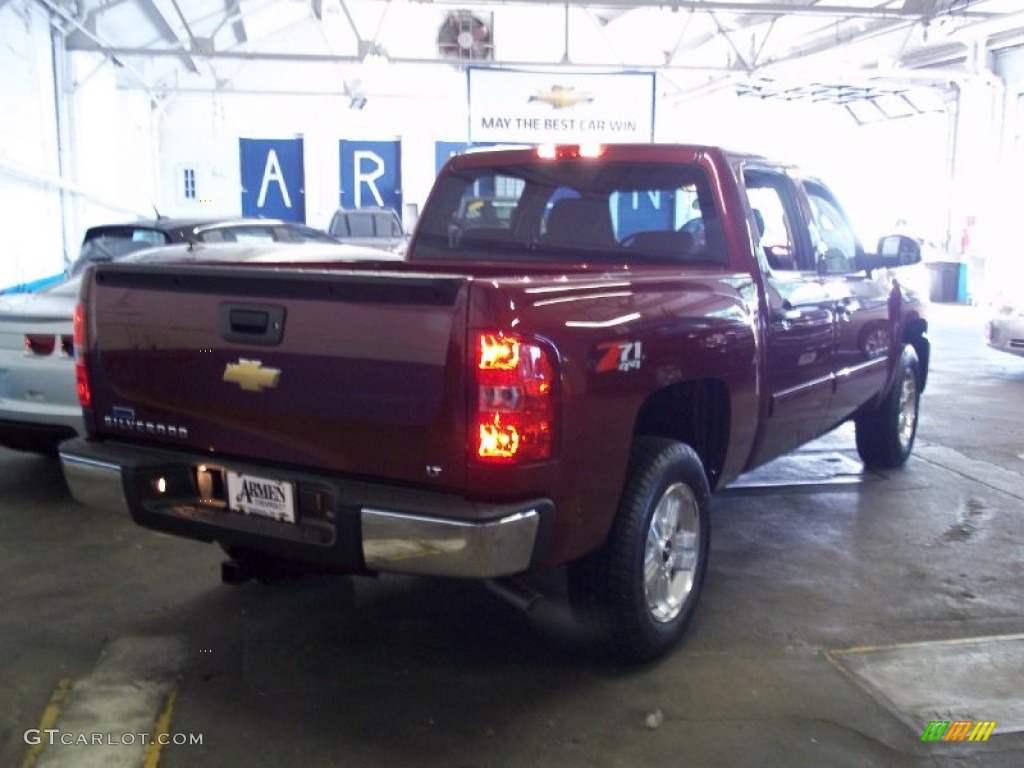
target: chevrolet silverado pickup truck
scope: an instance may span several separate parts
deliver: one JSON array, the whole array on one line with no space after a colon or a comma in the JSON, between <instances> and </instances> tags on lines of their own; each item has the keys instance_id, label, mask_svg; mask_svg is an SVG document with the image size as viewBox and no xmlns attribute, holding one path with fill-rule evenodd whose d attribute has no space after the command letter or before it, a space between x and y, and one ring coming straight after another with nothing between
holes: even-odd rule
<instances>
[{"instance_id":1,"label":"chevrolet silverado pickup truck","mask_svg":"<svg viewBox=\"0 0 1024 768\"><path fill-rule=\"evenodd\" d=\"M565 566L569 597L585 623L621 660L640 662L658 657L678 643L692 617L709 562L710 494L740 475L853 419L858 453L870 468L898 468L911 453L929 358L926 313L917 292L883 256L865 252L835 196L819 181L761 158L702 145L550 146L471 153L450 159L433 186L403 263L98 265L84 281L74 325L78 390L88 434L60 446L65 477L78 501L126 510L142 527L220 545L229 555L222 576L231 583L282 568L368 575L395 573L478 579L510 591L525 575ZM467 199L515 200L514 210L486 226L461 227L459 213Z\"/></svg>"}]
</instances>

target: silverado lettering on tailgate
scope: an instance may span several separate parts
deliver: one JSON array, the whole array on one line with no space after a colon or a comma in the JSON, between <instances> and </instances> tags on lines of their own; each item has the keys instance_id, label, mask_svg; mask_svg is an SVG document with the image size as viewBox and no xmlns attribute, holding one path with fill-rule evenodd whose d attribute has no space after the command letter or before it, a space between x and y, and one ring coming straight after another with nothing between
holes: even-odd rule
<instances>
[{"instance_id":1,"label":"silverado lettering on tailgate","mask_svg":"<svg viewBox=\"0 0 1024 768\"><path fill-rule=\"evenodd\" d=\"M138 420L133 409L124 407L113 407L112 413L103 415L103 426L110 429L118 429L133 432L139 432L152 435L188 439L188 428L182 426L142 420Z\"/></svg>"}]
</instances>

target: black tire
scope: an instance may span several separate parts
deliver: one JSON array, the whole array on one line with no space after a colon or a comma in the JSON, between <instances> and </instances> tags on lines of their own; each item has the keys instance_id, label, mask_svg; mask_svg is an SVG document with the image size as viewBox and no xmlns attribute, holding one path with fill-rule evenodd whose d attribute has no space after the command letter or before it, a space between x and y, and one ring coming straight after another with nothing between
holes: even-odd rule
<instances>
[{"instance_id":1,"label":"black tire","mask_svg":"<svg viewBox=\"0 0 1024 768\"><path fill-rule=\"evenodd\" d=\"M897 365L896 374L890 389L879 404L855 419L857 451L866 467L872 469L893 469L902 466L910 456L916 436L921 384L919 363L914 347L905 344Z\"/></svg>"},{"instance_id":2,"label":"black tire","mask_svg":"<svg viewBox=\"0 0 1024 768\"><path fill-rule=\"evenodd\" d=\"M625 663L643 663L663 655L680 641L693 615L706 573L710 537L709 508L710 490L701 460L690 446L668 439L643 437L634 441L626 483L612 529L600 550L568 566L570 598L582 620L600 635L616 658Z\"/></svg>"}]
</instances>

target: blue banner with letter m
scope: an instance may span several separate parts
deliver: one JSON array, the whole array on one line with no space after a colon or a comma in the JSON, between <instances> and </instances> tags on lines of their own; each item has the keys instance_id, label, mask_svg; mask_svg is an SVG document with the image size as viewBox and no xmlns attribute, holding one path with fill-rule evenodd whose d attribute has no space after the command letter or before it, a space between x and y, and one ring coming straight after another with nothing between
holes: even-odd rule
<instances>
[{"instance_id":1,"label":"blue banner with letter m","mask_svg":"<svg viewBox=\"0 0 1024 768\"><path fill-rule=\"evenodd\" d=\"M246 216L274 218L305 223L304 154L302 138L286 139L254 139L240 138L240 157L242 192L242 214Z\"/></svg>"}]
</instances>

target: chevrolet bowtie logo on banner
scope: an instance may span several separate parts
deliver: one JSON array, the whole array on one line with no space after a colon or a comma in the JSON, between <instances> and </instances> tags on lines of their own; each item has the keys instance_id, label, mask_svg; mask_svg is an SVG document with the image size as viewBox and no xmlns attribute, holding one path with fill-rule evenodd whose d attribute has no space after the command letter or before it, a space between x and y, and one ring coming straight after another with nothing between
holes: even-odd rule
<instances>
[{"instance_id":1,"label":"chevrolet bowtie logo on banner","mask_svg":"<svg viewBox=\"0 0 1024 768\"><path fill-rule=\"evenodd\" d=\"M467 72L470 110L469 143L563 144L568 143L600 144L633 142L646 143L654 140L655 77L653 72L583 73L491 69L482 67L468 67Z\"/></svg>"},{"instance_id":2,"label":"chevrolet bowtie logo on banner","mask_svg":"<svg viewBox=\"0 0 1024 768\"><path fill-rule=\"evenodd\" d=\"M562 109L585 103L590 103L594 101L594 97L591 93L577 92L574 87L568 87L560 85L554 85L549 90L536 92L529 97L529 102L543 102L549 104L555 109Z\"/></svg>"},{"instance_id":3,"label":"chevrolet bowtie logo on banner","mask_svg":"<svg viewBox=\"0 0 1024 768\"><path fill-rule=\"evenodd\" d=\"M226 366L223 376L223 381L238 384L243 391L261 392L264 388L276 388L281 374L280 369L270 368L264 368L260 360L252 360L241 358L238 363L230 363Z\"/></svg>"}]
</instances>

